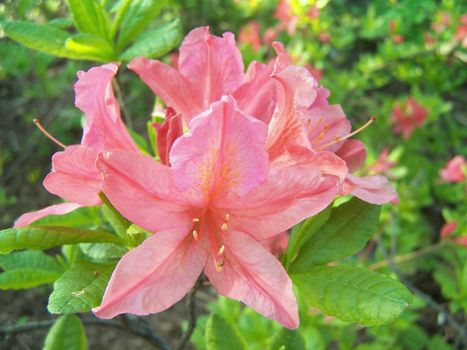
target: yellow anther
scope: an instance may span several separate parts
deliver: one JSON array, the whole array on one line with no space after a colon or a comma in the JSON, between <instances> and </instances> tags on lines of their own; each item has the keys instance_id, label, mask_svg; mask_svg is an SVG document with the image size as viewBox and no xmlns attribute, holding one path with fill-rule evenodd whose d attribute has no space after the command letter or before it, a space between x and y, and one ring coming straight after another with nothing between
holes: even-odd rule
<instances>
[{"instance_id":1,"label":"yellow anther","mask_svg":"<svg viewBox=\"0 0 467 350\"><path fill-rule=\"evenodd\" d=\"M215 264L215 267L218 272L221 272L223 269L224 265L224 261L222 259L218 259Z\"/></svg>"},{"instance_id":2,"label":"yellow anther","mask_svg":"<svg viewBox=\"0 0 467 350\"><path fill-rule=\"evenodd\" d=\"M324 132L323 132L318 136L318 140L323 140L324 138Z\"/></svg>"},{"instance_id":3,"label":"yellow anther","mask_svg":"<svg viewBox=\"0 0 467 350\"><path fill-rule=\"evenodd\" d=\"M221 227L222 232L223 231L225 231L229 228L228 227L227 223L223 223Z\"/></svg>"},{"instance_id":4,"label":"yellow anther","mask_svg":"<svg viewBox=\"0 0 467 350\"><path fill-rule=\"evenodd\" d=\"M222 255L224 253L225 247L226 246L222 245L219 250L218 255Z\"/></svg>"},{"instance_id":5,"label":"yellow anther","mask_svg":"<svg viewBox=\"0 0 467 350\"><path fill-rule=\"evenodd\" d=\"M198 232L195 230L193 230L192 234L195 240L199 239L198 238Z\"/></svg>"}]
</instances>

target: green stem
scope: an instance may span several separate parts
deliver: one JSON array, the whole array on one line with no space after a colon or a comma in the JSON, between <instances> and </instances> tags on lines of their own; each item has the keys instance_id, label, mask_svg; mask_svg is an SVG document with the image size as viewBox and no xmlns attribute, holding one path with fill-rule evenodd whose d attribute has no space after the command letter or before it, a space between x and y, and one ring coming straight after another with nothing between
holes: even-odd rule
<instances>
[{"instance_id":1,"label":"green stem","mask_svg":"<svg viewBox=\"0 0 467 350\"><path fill-rule=\"evenodd\" d=\"M444 246L443 242L439 242L439 243L411 252L407 254L397 256L392 259L392 263L397 264L401 264L420 257L424 255L432 253L436 251L443 246ZM373 270L377 270L387 266L391 263L386 259L381 261L380 261L368 266L368 269Z\"/></svg>"}]
</instances>

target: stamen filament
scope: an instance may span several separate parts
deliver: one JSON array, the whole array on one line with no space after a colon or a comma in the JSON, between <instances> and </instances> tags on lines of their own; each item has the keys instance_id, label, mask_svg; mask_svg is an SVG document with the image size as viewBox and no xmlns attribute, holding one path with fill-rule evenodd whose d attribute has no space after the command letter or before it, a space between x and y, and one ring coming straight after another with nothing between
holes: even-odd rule
<instances>
[{"instance_id":1,"label":"stamen filament","mask_svg":"<svg viewBox=\"0 0 467 350\"><path fill-rule=\"evenodd\" d=\"M36 119L33 119L33 122L40 131L47 137L52 141L61 147L65 149L66 147L64 144L59 141L48 132L45 129L40 123L38 119L34 118Z\"/></svg>"},{"instance_id":2,"label":"stamen filament","mask_svg":"<svg viewBox=\"0 0 467 350\"><path fill-rule=\"evenodd\" d=\"M364 125L345 136L342 137L336 136L334 140L321 146L316 150L322 150L330 146L340 142L349 138L357 134L365 129L373 123L376 119L373 115Z\"/></svg>"}]
</instances>

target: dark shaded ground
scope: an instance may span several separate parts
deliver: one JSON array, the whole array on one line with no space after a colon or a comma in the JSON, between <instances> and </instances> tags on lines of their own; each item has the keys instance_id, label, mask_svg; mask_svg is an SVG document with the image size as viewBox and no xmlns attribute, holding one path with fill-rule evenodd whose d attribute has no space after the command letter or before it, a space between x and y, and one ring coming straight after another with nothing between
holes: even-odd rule
<instances>
[{"instance_id":1,"label":"dark shaded ground","mask_svg":"<svg viewBox=\"0 0 467 350\"><path fill-rule=\"evenodd\" d=\"M20 291L0 291L0 327L22 323L55 319L55 316L47 313L47 299L50 291L46 287ZM152 349L156 348L142 338L118 329L93 325L86 325L86 334L88 338L88 346L90 350L112 349L116 350L139 349ZM145 317L153 330L175 348L182 336L182 323L188 319L184 299L163 313ZM48 329L40 329L6 337L0 336L0 350L38 350L42 349ZM204 287L197 292L197 313L205 313L204 305L213 298L208 288ZM82 314L83 318L87 319L91 318L92 314ZM195 349L189 344L185 349Z\"/></svg>"}]
</instances>

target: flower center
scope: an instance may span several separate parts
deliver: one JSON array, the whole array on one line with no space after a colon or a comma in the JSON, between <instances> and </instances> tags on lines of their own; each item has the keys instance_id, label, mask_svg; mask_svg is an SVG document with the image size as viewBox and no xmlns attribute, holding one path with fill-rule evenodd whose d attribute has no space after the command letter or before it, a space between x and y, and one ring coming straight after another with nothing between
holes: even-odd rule
<instances>
[{"instance_id":1,"label":"flower center","mask_svg":"<svg viewBox=\"0 0 467 350\"><path fill-rule=\"evenodd\" d=\"M222 235L228 233L228 222L231 216L227 213L222 215L211 210L203 210L200 215L192 219L193 224L192 231L193 240L198 241L205 235L210 245L211 258L217 271L222 272L224 265L224 260L223 258L226 248L224 244L222 244Z\"/></svg>"}]
</instances>

